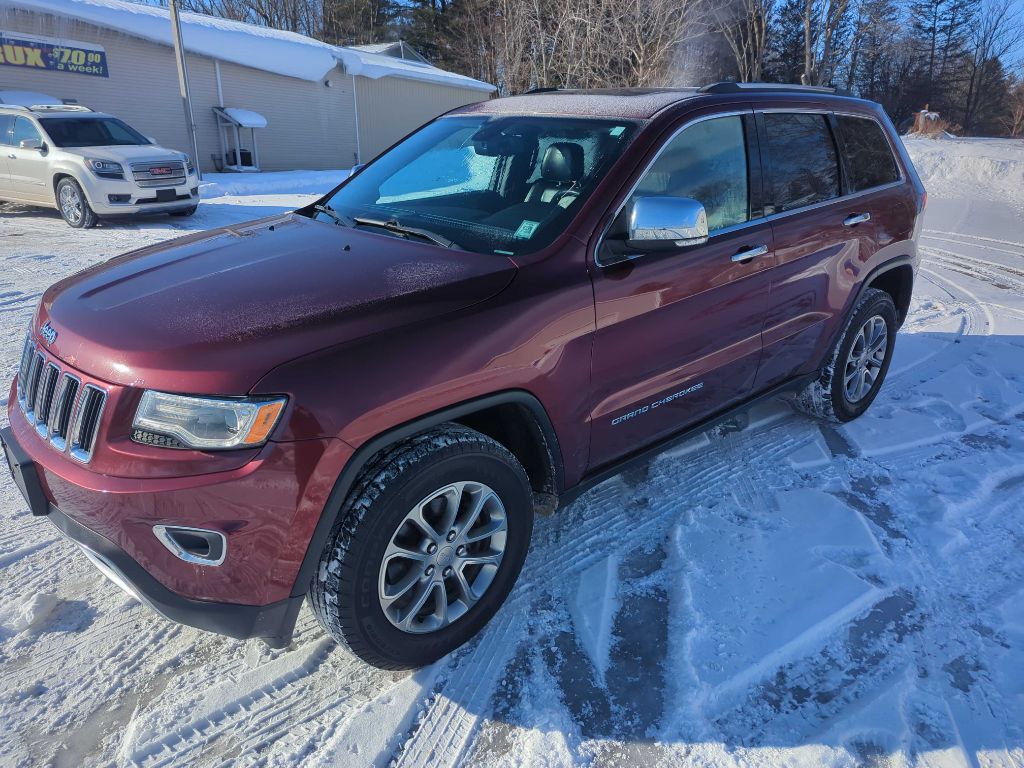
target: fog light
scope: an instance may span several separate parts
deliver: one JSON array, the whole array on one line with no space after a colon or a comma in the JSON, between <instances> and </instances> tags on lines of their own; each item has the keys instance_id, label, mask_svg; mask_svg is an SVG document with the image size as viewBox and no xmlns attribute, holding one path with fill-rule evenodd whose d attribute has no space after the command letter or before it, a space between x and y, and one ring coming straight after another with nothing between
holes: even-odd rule
<instances>
[{"instance_id":1,"label":"fog light","mask_svg":"<svg viewBox=\"0 0 1024 768\"><path fill-rule=\"evenodd\" d=\"M108 194L108 199L109 203L114 204L122 204L130 202L131 196L128 194Z\"/></svg>"},{"instance_id":2,"label":"fog light","mask_svg":"<svg viewBox=\"0 0 1024 768\"><path fill-rule=\"evenodd\" d=\"M181 560L198 565L218 566L222 564L226 555L227 544L225 535L218 531L181 526L155 525L153 529L155 535L168 550Z\"/></svg>"},{"instance_id":3,"label":"fog light","mask_svg":"<svg viewBox=\"0 0 1024 768\"><path fill-rule=\"evenodd\" d=\"M190 189L190 194L193 198L194 197L198 195L198 187L194 187Z\"/></svg>"}]
</instances>

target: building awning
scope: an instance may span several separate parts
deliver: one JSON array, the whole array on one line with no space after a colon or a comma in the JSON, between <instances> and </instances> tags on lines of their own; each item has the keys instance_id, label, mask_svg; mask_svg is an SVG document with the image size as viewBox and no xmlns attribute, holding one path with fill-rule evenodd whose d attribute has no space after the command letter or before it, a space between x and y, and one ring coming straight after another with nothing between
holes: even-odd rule
<instances>
[{"instance_id":1,"label":"building awning","mask_svg":"<svg viewBox=\"0 0 1024 768\"><path fill-rule=\"evenodd\" d=\"M214 108L215 110L229 122L238 127L254 129L263 128L267 127L267 119L262 115L252 110L235 107Z\"/></svg>"}]
</instances>

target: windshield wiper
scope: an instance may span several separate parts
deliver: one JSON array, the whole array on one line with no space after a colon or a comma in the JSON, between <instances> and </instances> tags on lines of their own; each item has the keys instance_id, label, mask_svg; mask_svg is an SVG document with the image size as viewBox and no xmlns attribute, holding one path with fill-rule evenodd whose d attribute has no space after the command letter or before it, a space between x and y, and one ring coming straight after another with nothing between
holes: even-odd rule
<instances>
[{"instance_id":1,"label":"windshield wiper","mask_svg":"<svg viewBox=\"0 0 1024 768\"><path fill-rule=\"evenodd\" d=\"M322 213L332 219L338 225L349 227L355 226L355 221L349 217L340 214L328 205L317 204L313 207L317 212Z\"/></svg>"},{"instance_id":2,"label":"windshield wiper","mask_svg":"<svg viewBox=\"0 0 1024 768\"><path fill-rule=\"evenodd\" d=\"M459 247L455 242L429 230L401 225L397 220L393 219L386 221L360 217L352 218L355 224L377 227L398 234L416 236L430 241L445 248Z\"/></svg>"}]
</instances>

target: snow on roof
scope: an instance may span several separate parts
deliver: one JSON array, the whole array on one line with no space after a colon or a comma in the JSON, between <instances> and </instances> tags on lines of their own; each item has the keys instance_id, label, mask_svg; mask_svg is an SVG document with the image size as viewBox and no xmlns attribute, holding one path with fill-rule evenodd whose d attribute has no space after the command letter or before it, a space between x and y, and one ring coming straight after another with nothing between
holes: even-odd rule
<instances>
[{"instance_id":1,"label":"snow on roof","mask_svg":"<svg viewBox=\"0 0 1024 768\"><path fill-rule=\"evenodd\" d=\"M398 41L348 46L349 48L373 53L382 54L401 59L409 59L422 62L429 65L430 63L425 57L403 40Z\"/></svg>"},{"instance_id":2,"label":"snow on roof","mask_svg":"<svg viewBox=\"0 0 1024 768\"><path fill-rule=\"evenodd\" d=\"M62 104L61 100L48 95L36 92L8 90L4 90L0 92L0 104L13 105L18 105L26 107L31 107L37 105L53 105Z\"/></svg>"},{"instance_id":3,"label":"snow on roof","mask_svg":"<svg viewBox=\"0 0 1024 768\"><path fill-rule=\"evenodd\" d=\"M337 58L349 74L362 76L372 79L389 76L467 88L487 92L496 90L493 85L461 75L442 70L431 65L408 59L398 59L391 56L350 48L335 48Z\"/></svg>"},{"instance_id":4,"label":"snow on roof","mask_svg":"<svg viewBox=\"0 0 1024 768\"><path fill-rule=\"evenodd\" d=\"M298 34L190 12L181 12L182 36L186 49L197 54L303 80L319 81L341 61L349 73L373 79L389 76L458 86L492 92L494 86L434 67L363 51L341 48ZM72 18L166 45L172 45L169 11L165 8L117 0L2 0L6 6Z\"/></svg>"},{"instance_id":5,"label":"snow on roof","mask_svg":"<svg viewBox=\"0 0 1024 768\"><path fill-rule=\"evenodd\" d=\"M267 119L261 114L251 110L235 107L223 107L222 112L240 127L249 128L265 128L267 125Z\"/></svg>"}]
</instances>

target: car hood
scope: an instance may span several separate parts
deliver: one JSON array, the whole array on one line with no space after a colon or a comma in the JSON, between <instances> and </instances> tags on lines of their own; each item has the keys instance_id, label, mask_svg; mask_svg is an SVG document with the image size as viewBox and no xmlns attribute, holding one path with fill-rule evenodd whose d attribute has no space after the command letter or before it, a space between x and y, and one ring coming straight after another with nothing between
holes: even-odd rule
<instances>
[{"instance_id":1,"label":"car hood","mask_svg":"<svg viewBox=\"0 0 1024 768\"><path fill-rule=\"evenodd\" d=\"M83 271L52 286L44 293L33 327L36 340L72 367L112 383L180 392L244 395L270 368L309 353L462 309L495 295L511 282L517 268L507 257L463 252L337 226L292 213L235 226L208 231L129 253ZM49 346L40 339L39 330L47 321L58 334Z\"/></svg>"},{"instance_id":2,"label":"car hood","mask_svg":"<svg viewBox=\"0 0 1024 768\"><path fill-rule=\"evenodd\" d=\"M66 148L65 151L92 158L121 162L180 160L184 157L184 153L155 145L130 145Z\"/></svg>"}]
</instances>

